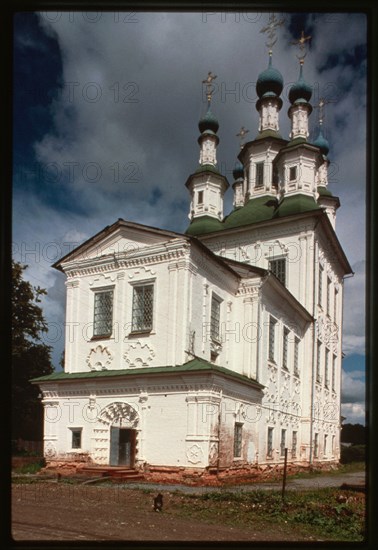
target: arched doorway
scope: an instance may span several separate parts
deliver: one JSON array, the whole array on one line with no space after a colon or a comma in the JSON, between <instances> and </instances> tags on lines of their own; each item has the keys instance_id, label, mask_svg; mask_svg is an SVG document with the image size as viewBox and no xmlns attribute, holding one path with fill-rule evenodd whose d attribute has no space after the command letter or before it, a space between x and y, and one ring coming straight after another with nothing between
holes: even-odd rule
<instances>
[{"instance_id":1,"label":"arched doorway","mask_svg":"<svg viewBox=\"0 0 378 550\"><path fill-rule=\"evenodd\" d=\"M134 467L137 450L137 428L139 421L139 416L136 410L130 404L119 402L113 402L102 410L99 416L99 421L109 427L109 465L114 466L122 466L130 468Z\"/></svg>"}]
</instances>

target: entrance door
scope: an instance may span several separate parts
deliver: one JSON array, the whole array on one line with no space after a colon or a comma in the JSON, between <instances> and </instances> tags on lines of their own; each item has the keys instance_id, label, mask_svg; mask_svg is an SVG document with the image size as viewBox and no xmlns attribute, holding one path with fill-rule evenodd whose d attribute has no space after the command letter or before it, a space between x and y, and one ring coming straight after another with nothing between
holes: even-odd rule
<instances>
[{"instance_id":1,"label":"entrance door","mask_svg":"<svg viewBox=\"0 0 378 550\"><path fill-rule=\"evenodd\" d=\"M132 468L134 465L135 451L136 431L132 429L121 428L115 427L111 427L110 436L110 465L114 466L123 465Z\"/></svg>"}]
</instances>

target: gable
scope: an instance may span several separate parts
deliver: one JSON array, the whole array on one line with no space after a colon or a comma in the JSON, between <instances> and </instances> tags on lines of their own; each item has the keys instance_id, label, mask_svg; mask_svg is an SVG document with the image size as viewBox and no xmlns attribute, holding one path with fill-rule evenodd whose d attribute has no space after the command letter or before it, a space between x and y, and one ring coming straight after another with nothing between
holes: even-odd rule
<instances>
[{"instance_id":1,"label":"gable","mask_svg":"<svg viewBox=\"0 0 378 550\"><path fill-rule=\"evenodd\" d=\"M62 266L67 262L89 260L105 256L134 253L143 248L172 240L182 236L177 233L158 229L147 226L125 221L120 219L111 226L108 226L55 263L53 267L62 270Z\"/></svg>"}]
</instances>

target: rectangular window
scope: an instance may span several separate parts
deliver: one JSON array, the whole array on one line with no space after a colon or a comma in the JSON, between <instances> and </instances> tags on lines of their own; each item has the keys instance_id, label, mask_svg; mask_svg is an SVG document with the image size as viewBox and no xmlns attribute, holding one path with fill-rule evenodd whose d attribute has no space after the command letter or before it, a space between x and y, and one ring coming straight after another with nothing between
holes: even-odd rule
<instances>
[{"instance_id":1,"label":"rectangular window","mask_svg":"<svg viewBox=\"0 0 378 550\"><path fill-rule=\"evenodd\" d=\"M280 259L274 260L270 260L269 263L269 269L281 282L284 286L286 283L286 261L285 257Z\"/></svg>"},{"instance_id":2,"label":"rectangular window","mask_svg":"<svg viewBox=\"0 0 378 550\"><path fill-rule=\"evenodd\" d=\"M325 387L328 388L329 386L329 353L330 353L328 349L326 349L325 356L325 372L324 376L325 380Z\"/></svg>"},{"instance_id":3,"label":"rectangular window","mask_svg":"<svg viewBox=\"0 0 378 550\"><path fill-rule=\"evenodd\" d=\"M132 331L148 331L152 330L153 324L153 296L154 288L152 284L148 285L136 286L133 289L132 323Z\"/></svg>"},{"instance_id":4,"label":"rectangular window","mask_svg":"<svg viewBox=\"0 0 378 550\"><path fill-rule=\"evenodd\" d=\"M262 187L264 184L264 162L260 162L256 163L256 187Z\"/></svg>"},{"instance_id":5,"label":"rectangular window","mask_svg":"<svg viewBox=\"0 0 378 550\"><path fill-rule=\"evenodd\" d=\"M94 336L110 336L112 332L113 304L113 290L104 291L96 292L94 296Z\"/></svg>"},{"instance_id":6,"label":"rectangular window","mask_svg":"<svg viewBox=\"0 0 378 550\"><path fill-rule=\"evenodd\" d=\"M299 377L299 338L295 337L294 346L294 368L293 368L295 377L296 376Z\"/></svg>"},{"instance_id":7,"label":"rectangular window","mask_svg":"<svg viewBox=\"0 0 378 550\"><path fill-rule=\"evenodd\" d=\"M199 206L201 204L203 204L203 191L199 191L198 194L198 202Z\"/></svg>"},{"instance_id":8,"label":"rectangular window","mask_svg":"<svg viewBox=\"0 0 378 550\"><path fill-rule=\"evenodd\" d=\"M289 168L289 181L295 181L297 178L297 167L295 166Z\"/></svg>"},{"instance_id":9,"label":"rectangular window","mask_svg":"<svg viewBox=\"0 0 378 550\"><path fill-rule=\"evenodd\" d=\"M285 455L286 439L286 429L281 429L281 437L280 448L280 452L281 456L283 456Z\"/></svg>"},{"instance_id":10,"label":"rectangular window","mask_svg":"<svg viewBox=\"0 0 378 550\"><path fill-rule=\"evenodd\" d=\"M336 455L335 454L335 449L336 451L335 446L336 439L335 435L332 435L332 456Z\"/></svg>"},{"instance_id":11,"label":"rectangular window","mask_svg":"<svg viewBox=\"0 0 378 550\"><path fill-rule=\"evenodd\" d=\"M331 299L331 281L327 276L327 314L330 315Z\"/></svg>"},{"instance_id":12,"label":"rectangular window","mask_svg":"<svg viewBox=\"0 0 378 550\"><path fill-rule=\"evenodd\" d=\"M292 434L292 458L295 458L297 455L297 431L293 431Z\"/></svg>"},{"instance_id":13,"label":"rectangular window","mask_svg":"<svg viewBox=\"0 0 378 550\"><path fill-rule=\"evenodd\" d=\"M289 330L285 327L284 326L283 335L283 350L282 363L282 367L287 370L288 370L288 350L289 334Z\"/></svg>"},{"instance_id":14,"label":"rectangular window","mask_svg":"<svg viewBox=\"0 0 378 550\"><path fill-rule=\"evenodd\" d=\"M338 291L339 290L335 289L334 298L334 321L337 325L338 318L337 316L338 304Z\"/></svg>"},{"instance_id":15,"label":"rectangular window","mask_svg":"<svg viewBox=\"0 0 378 550\"><path fill-rule=\"evenodd\" d=\"M324 446L323 453L326 457L328 451L327 447L328 441L328 435L326 435L328 434L324 435Z\"/></svg>"},{"instance_id":16,"label":"rectangular window","mask_svg":"<svg viewBox=\"0 0 378 550\"><path fill-rule=\"evenodd\" d=\"M321 306L322 304L322 299L323 281L323 269L321 265L319 265L319 271L318 278L319 276L318 283L318 305Z\"/></svg>"},{"instance_id":17,"label":"rectangular window","mask_svg":"<svg viewBox=\"0 0 378 550\"><path fill-rule=\"evenodd\" d=\"M279 173L276 165L273 165L272 178L272 183L273 187L278 188L279 178Z\"/></svg>"},{"instance_id":18,"label":"rectangular window","mask_svg":"<svg viewBox=\"0 0 378 550\"><path fill-rule=\"evenodd\" d=\"M316 371L316 382L320 383L321 381L321 351L322 351L321 347L321 343L318 339L317 344L317 352Z\"/></svg>"},{"instance_id":19,"label":"rectangular window","mask_svg":"<svg viewBox=\"0 0 378 550\"><path fill-rule=\"evenodd\" d=\"M275 361L275 332L277 321L271 316L270 315L269 324L269 347L268 356L269 360L274 361Z\"/></svg>"},{"instance_id":20,"label":"rectangular window","mask_svg":"<svg viewBox=\"0 0 378 550\"><path fill-rule=\"evenodd\" d=\"M336 368L336 365L337 359L336 355L333 355L332 368L332 379L331 383L332 391L335 391L336 387L335 386Z\"/></svg>"},{"instance_id":21,"label":"rectangular window","mask_svg":"<svg viewBox=\"0 0 378 550\"><path fill-rule=\"evenodd\" d=\"M71 444L72 449L80 449L81 447L82 432L82 428L71 428L72 437Z\"/></svg>"},{"instance_id":22,"label":"rectangular window","mask_svg":"<svg viewBox=\"0 0 378 550\"><path fill-rule=\"evenodd\" d=\"M243 425L240 423L236 423L234 429L234 457L237 458L241 457L242 453L242 429Z\"/></svg>"},{"instance_id":23,"label":"rectangular window","mask_svg":"<svg viewBox=\"0 0 378 550\"><path fill-rule=\"evenodd\" d=\"M220 300L216 296L212 295L211 310L211 323L210 330L211 340L219 342L220 338Z\"/></svg>"},{"instance_id":24,"label":"rectangular window","mask_svg":"<svg viewBox=\"0 0 378 550\"><path fill-rule=\"evenodd\" d=\"M314 435L314 457L317 458L318 458L319 446L319 435L320 434L316 433Z\"/></svg>"},{"instance_id":25,"label":"rectangular window","mask_svg":"<svg viewBox=\"0 0 378 550\"><path fill-rule=\"evenodd\" d=\"M267 455L268 457L272 457L273 455L273 428L271 427L268 428L267 443Z\"/></svg>"}]
</instances>

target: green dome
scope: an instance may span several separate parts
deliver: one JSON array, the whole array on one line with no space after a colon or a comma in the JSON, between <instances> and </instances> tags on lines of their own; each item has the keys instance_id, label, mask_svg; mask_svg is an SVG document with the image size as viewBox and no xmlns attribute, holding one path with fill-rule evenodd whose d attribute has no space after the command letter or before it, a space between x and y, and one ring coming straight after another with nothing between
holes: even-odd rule
<instances>
[{"instance_id":1,"label":"green dome","mask_svg":"<svg viewBox=\"0 0 378 550\"><path fill-rule=\"evenodd\" d=\"M237 161L234 168L233 173L234 180L237 180L244 177L244 168L241 162L239 161Z\"/></svg>"},{"instance_id":2,"label":"green dome","mask_svg":"<svg viewBox=\"0 0 378 550\"><path fill-rule=\"evenodd\" d=\"M321 151L324 156L328 156L327 155L329 151L329 144L328 140L324 137L322 132L322 128L320 126L318 136L314 142L312 144L318 147L319 147Z\"/></svg>"},{"instance_id":3,"label":"green dome","mask_svg":"<svg viewBox=\"0 0 378 550\"><path fill-rule=\"evenodd\" d=\"M289 100L291 104L293 104L298 101L302 101L307 102L311 99L312 93L312 87L308 84L306 82L303 77L303 65L300 65L300 73L298 81L290 88L289 95Z\"/></svg>"},{"instance_id":4,"label":"green dome","mask_svg":"<svg viewBox=\"0 0 378 550\"><path fill-rule=\"evenodd\" d=\"M256 85L256 91L259 98L273 96L279 96L282 92L284 83L283 78L280 72L272 66L272 59L270 55L268 68L259 75Z\"/></svg>"},{"instance_id":5,"label":"green dome","mask_svg":"<svg viewBox=\"0 0 378 550\"><path fill-rule=\"evenodd\" d=\"M206 216L197 217L192 220L190 224L185 233L189 235L193 235L193 236L206 234L209 233L221 230L223 229L223 224L218 220L210 216Z\"/></svg>"},{"instance_id":6,"label":"green dome","mask_svg":"<svg viewBox=\"0 0 378 550\"><path fill-rule=\"evenodd\" d=\"M215 133L217 132L219 128L219 124L217 119L210 110L210 108L209 107L204 117L201 118L198 125L200 132L203 133L207 131L208 130L210 130Z\"/></svg>"}]
</instances>

